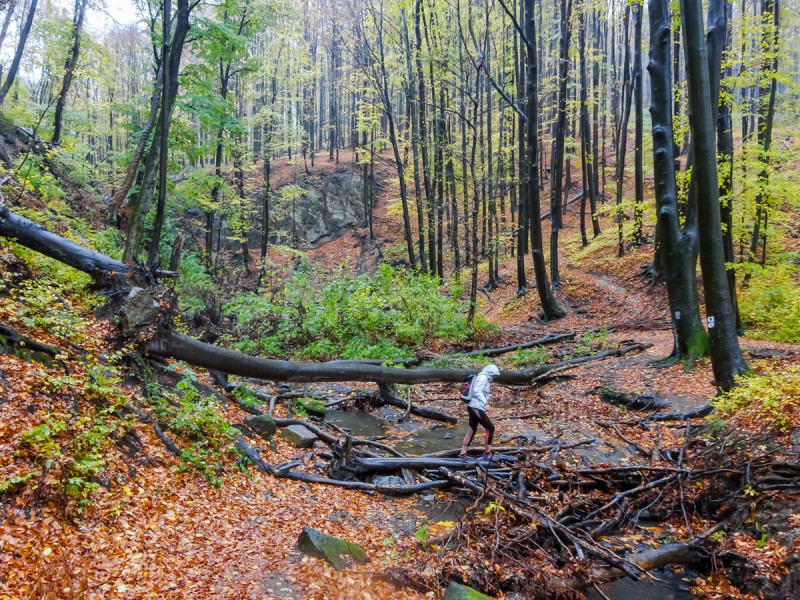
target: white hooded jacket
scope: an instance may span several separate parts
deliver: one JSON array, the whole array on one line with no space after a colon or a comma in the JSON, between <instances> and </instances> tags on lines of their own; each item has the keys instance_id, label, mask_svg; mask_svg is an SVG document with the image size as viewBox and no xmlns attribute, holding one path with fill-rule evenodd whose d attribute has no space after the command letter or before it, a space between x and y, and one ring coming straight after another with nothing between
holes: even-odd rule
<instances>
[{"instance_id":1,"label":"white hooded jacket","mask_svg":"<svg viewBox=\"0 0 800 600\"><path fill-rule=\"evenodd\" d=\"M495 376L499 375L499 369L494 365L488 365L477 375L473 383L471 397L468 407L477 410L486 411L489 401L490 384Z\"/></svg>"}]
</instances>

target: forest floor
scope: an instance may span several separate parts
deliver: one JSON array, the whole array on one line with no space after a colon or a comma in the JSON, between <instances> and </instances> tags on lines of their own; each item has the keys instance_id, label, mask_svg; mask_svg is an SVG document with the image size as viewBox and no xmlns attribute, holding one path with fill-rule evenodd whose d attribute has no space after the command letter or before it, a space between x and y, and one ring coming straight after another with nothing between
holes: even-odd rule
<instances>
[{"instance_id":1,"label":"forest floor","mask_svg":"<svg viewBox=\"0 0 800 600\"><path fill-rule=\"evenodd\" d=\"M0 598L171 598L418 598L442 596L441 582L456 578L502 598L499 586L520 571L511 558L484 548L497 521L484 500L466 508L455 506L452 492L401 499L279 479L258 472L225 474L220 487L213 487L192 471L180 472L178 460L168 453L151 426L139 423L135 429L144 446L131 456L115 447L107 477L91 504L77 514L34 490L2 500L0 507ZM656 369L649 362L667 356L673 348L665 292L640 276L640 265L651 261L652 245L616 258L616 231L608 219L602 223L606 232L581 249L575 209L567 212L561 250L562 283L555 293L567 316L549 325L541 321L534 290L516 299L515 259L502 256L500 288L485 296L480 309L502 332L480 343L491 346L523 342L553 332L608 330L594 349L629 340L650 345L646 350L579 366L566 372L564 377L532 387L493 387L491 408L498 444L521 435L533 444L555 440L564 445L595 439L590 445L554 452L542 461L568 469L668 463L641 455L661 448L678 449L685 445L686 425L642 429L629 410L606 403L594 391L600 385L624 392L653 392L669 400L670 410L682 412L704 406L716 391L707 359L686 373L680 365ZM4 355L0 359L0 476L18 475L12 465L20 434L51 416L92 401L79 384L57 392L47 382L65 377L64 370ZM683 513L624 527L602 539L609 548L630 550L656 547L668 540L685 540L714 525L714 520L698 513L699 501ZM375 412L383 438L411 453L459 447L464 426L447 428L416 416L398 424L402 411L383 407ZM724 570L683 571L680 567L671 574L681 588L638 588L624 596L605 590L612 598L671 598L691 594L708 598L757 598L755 594L732 587ZM718 545L745 557L760 575L775 583L785 576L788 557L796 551L771 534L758 540L744 529L719 540ZM305 525L359 543L371 556L371 563L337 571L319 559L305 557L297 550L297 536ZM390 168L380 174L385 185L375 213L375 238L386 247L403 243L399 219L390 206L395 199ZM332 271L362 250L366 230L355 230L307 254L311 263ZM754 370L800 364L800 346L743 338L741 347L762 355L778 350L771 359L746 356ZM433 384L415 387L414 402L466 419L455 385ZM299 458L303 470L315 472L315 455L276 438L276 449L261 448L272 464ZM108 353L114 325L87 314L92 323L85 347L96 354ZM797 531L800 508L793 496L780 492L767 495L772 507L784 499ZM375 387L362 384L312 387L316 391L336 397ZM70 352L63 342L33 326L19 325L20 332ZM247 415L220 394L225 419L240 423ZM568 567L542 563L542 578L572 577ZM439 538L455 531L461 545L421 544L420 538ZM575 341L547 347L553 360L575 351ZM395 574L415 572L418 589L398 586ZM758 436L765 425L754 418L736 424ZM79 360L66 361L76 382L86 370ZM562 492L545 489L549 505L567 502ZM7 322L13 304L0 302L0 321ZM44 490L53 476L46 468L38 488ZM132 399L139 391L131 384L123 392ZM487 536L482 542L470 538L477 530ZM208 394L216 393L209 377ZM781 441L792 447L788 433ZM700 491L686 490L695 499ZM336 168L320 162L317 168Z\"/></svg>"}]
</instances>

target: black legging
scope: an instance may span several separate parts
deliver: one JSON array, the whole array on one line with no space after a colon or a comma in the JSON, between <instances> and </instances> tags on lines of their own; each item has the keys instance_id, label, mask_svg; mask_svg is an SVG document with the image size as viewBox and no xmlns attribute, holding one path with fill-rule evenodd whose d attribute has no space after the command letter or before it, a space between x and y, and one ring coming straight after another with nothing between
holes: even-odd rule
<instances>
[{"instance_id":1,"label":"black legging","mask_svg":"<svg viewBox=\"0 0 800 600\"><path fill-rule=\"evenodd\" d=\"M475 409L471 407L467 407L469 418L469 426L471 430L468 434L468 440L465 445L469 445L471 442L476 431L478 424L482 425L485 430L485 441L486 445L490 445L492 442L494 430L494 426L488 416L483 410Z\"/></svg>"}]
</instances>

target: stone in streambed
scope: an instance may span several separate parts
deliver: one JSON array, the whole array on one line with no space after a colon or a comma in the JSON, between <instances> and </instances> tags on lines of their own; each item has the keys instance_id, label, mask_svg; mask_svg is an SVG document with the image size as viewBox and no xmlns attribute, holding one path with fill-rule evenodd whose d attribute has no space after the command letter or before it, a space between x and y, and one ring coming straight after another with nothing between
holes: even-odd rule
<instances>
[{"instance_id":1,"label":"stone in streambed","mask_svg":"<svg viewBox=\"0 0 800 600\"><path fill-rule=\"evenodd\" d=\"M470 587L451 581L442 600L491 600L490 597L477 591Z\"/></svg>"},{"instance_id":2,"label":"stone in streambed","mask_svg":"<svg viewBox=\"0 0 800 600\"><path fill-rule=\"evenodd\" d=\"M312 446L317 437L317 436L305 427L301 425L291 425L284 428L281 431L280 437L288 441L298 448L306 448Z\"/></svg>"},{"instance_id":3,"label":"stone in streambed","mask_svg":"<svg viewBox=\"0 0 800 600\"><path fill-rule=\"evenodd\" d=\"M371 480L373 484L378 485L394 486L405 485L405 482L403 478L398 476L391 475L389 476L374 476Z\"/></svg>"},{"instance_id":4,"label":"stone in streambed","mask_svg":"<svg viewBox=\"0 0 800 600\"><path fill-rule=\"evenodd\" d=\"M273 418L265 414L256 416L245 419L245 424L253 431L265 439L271 439L277 430L277 426Z\"/></svg>"},{"instance_id":5,"label":"stone in streambed","mask_svg":"<svg viewBox=\"0 0 800 600\"><path fill-rule=\"evenodd\" d=\"M365 551L359 545L326 534L306 526L302 531L298 539L298 546L305 554L315 557L324 559L339 571L347 566L349 562L366 563L369 559Z\"/></svg>"}]
</instances>

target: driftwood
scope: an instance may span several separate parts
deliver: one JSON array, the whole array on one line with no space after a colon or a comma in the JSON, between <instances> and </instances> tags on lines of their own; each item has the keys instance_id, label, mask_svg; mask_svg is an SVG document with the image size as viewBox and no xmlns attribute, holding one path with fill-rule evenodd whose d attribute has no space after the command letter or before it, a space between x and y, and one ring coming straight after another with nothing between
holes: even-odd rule
<instances>
[{"instance_id":1,"label":"driftwood","mask_svg":"<svg viewBox=\"0 0 800 600\"><path fill-rule=\"evenodd\" d=\"M548 334L541 338L521 344L511 345L495 348L490 348L452 355L445 355L444 358L452 357L457 358L476 356L483 356L490 357L497 356L518 350L555 343L562 340L573 339L576 335L575 331L561 334Z\"/></svg>"},{"instance_id":2,"label":"driftwood","mask_svg":"<svg viewBox=\"0 0 800 600\"><path fill-rule=\"evenodd\" d=\"M135 270L129 265L87 248L51 232L44 227L9 211L7 207L0 205L0 235L14 240L24 246L91 275L97 282L107 282L109 275L126 276ZM157 270L152 273L155 277L177 277L177 273L167 271Z\"/></svg>"},{"instance_id":3,"label":"driftwood","mask_svg":"<svg viewBox=\"0 0 800 600\"><path fill-rule=\"evenodd\" d=\"M403 399L391 393L388 385L382 382L379 385L379 393L381 401L392 406L409 411L414 415L451 424L456 424L458 419L450 415L415 405L408 400Z\"/></svg>"},{"instance_id":4,"label":"driftwood","mask_svg":"<svg viewBox=\"0 0 800 600\"><path fill-rule=\"evenodd\" d=\"M637 393L620 391L605 385L600 385L595 387L592 391L598 394L603 401L619 406L623 406L631 410L643 411L648 410L657 410L668 407L669 403L657 393L651 392Z\"/></svg>"}]
</instances>

